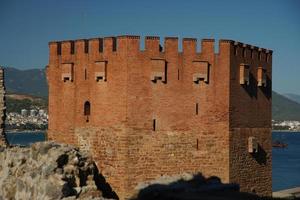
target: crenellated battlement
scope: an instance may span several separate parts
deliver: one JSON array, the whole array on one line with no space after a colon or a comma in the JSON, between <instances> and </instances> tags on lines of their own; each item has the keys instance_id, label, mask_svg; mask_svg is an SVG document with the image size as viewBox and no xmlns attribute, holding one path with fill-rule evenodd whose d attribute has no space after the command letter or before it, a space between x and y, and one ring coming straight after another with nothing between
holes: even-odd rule
<instances>
[{"instance_id":1,"label":"crenellated battlement","mask_svg":"<svg viewBox=\"0 0 300 200\"><path fill-rule=\"evenodd\" d=\"M103 53L108 54L112 52L122 52L129 50L137 53L146 52L157 55L163 53L163 54L176 53L182 53L178 50L179 42L182 43L182 51L183 55L194 54L211 54L211 56L224 53L223 51L227 51L230 49L235 56L242 57L247 57L252 59L256 59L268 62L272 55L272 50L270 50L232 40L224 39L219 40L219 52L216 52L215 47L215 39L202 39L199 45L196 38L184 38L180 42L178 37L165 37L162 45L160 41L160 37L156 36L145 36L144 43L145 50L140 50L141 42L141 37L136 35L120 35L122 36L98 38L82 39L58 41L49 42L50 56L57 56L70 57L75 54ZM230 48L221 48L229 44ZM201 52L197 51L198 47L201 47Z\"/></svg>"}]
</instances>

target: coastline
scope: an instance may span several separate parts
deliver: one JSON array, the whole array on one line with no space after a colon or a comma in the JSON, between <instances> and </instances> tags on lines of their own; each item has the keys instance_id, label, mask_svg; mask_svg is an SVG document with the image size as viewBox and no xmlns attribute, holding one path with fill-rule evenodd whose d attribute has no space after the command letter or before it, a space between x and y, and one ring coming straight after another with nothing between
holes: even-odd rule
<instances>
[{"instance_id":1,"label":"coastline","mask_svg":"<svg viewBox=\"0 0 300 200\"><path fill-rule=\"evenodd\" d=\"M36 133L45 132L48 130L23 130L15 129L11 129L9 130L5 130L5 133Z\"/></svg>"},{"instance_id":2,"label":"coastline","mask_svg":"<svg viewBox=\"0 0 300 200\"><path fill-rule=\"evenodd\" d=\"M292 133L292 134L296 133L300 133L300 130L272 130L272 132L284 132L288 134Z\"/></svg>"}]
</instances>

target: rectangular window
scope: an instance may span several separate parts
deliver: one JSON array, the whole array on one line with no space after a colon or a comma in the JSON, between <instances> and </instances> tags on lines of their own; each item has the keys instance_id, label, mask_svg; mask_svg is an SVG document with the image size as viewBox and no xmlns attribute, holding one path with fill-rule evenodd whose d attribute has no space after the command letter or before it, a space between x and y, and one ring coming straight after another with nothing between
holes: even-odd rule
<instances>
[{"instance_id":1,"label":"rectangular window","mask_svg":"<svg viewBox=\"0 0 300 200\"><path fill-rule=\"evenodd\" d=\"M178 68L178 77L177 77L179 81L180 77L179 70Z\"/></svg>"},{"instance_id":2,"label":"rectangular window","mask_svg":"<svg viewBox=\"0 0 300 200\"><path fill-rule=\"evenodd\" d=\"M156 119L153 119L153 131L156 131Z\"/></svg>"},{"instance_id":3,"label":"rectangular window","mask_svg":"<svg viewBox=\"0 0 300 200\"><path fill-rule=\"evenodd\" d=\"M95 64L95 80L98 82L106 81L107 79L106 80L107 76L107 61L96 61Z\"/></svg>"},{"instance_id":4,"label":"rectangular window","mask_svg":"<svg viewBox=\"0 0 300 200\"><path fill-rule=\"evenodd\" d=\"M257 72L257 83L259 87L266 87L267 83L266 70L266 69L262 67L258 67Z\"/></svg>"},{"instance_id":5,"label":"rectangular window","mask_svg":"<svg viewBox=\"0 0 300 200\"><path fill-rule=\"evenodd\" d=\"M99 52L103 52L103 38L99 38Z\"/></svg>"},{"instance_id":6,"label":"rectangular window","mask_svg":"<svg viewBox=\"0 0 300 200\"><path fill-rule=\"evenodd\" d=\"M71 51L70 49L72 55L73 53L74 55L75 49L74 41L71 41Z\"/></svg>"},{"instance_id":7,"label":"rectangular window","mask_svg":"<svg viewBox=\"0 0 300 200\"><path fill-rule=\"evenodd\" d=\"M71 81L71 82L73 81L74 69L73 63L66 63L62 64L62 81L66 82L67 81Z\"/></svg>"},{"instance_id":8,"label":"rectangular window","mask_svg":"<svg viewBox=\"0 0 300 200\"><path fill-rule=\"evenodd\" d=\"M209 83L209 63L206 61L193 61L193 81L195 84L199 84L202 80L203 81L207 84Z\"/></svg>"},{"instance_id":9,"label":"rectangular window","mask_svg":"<svg viewBox=\"0 0 300 200\"><path fill-rule=\"evenodd\" d=\"M246 57L246 50L247 49L243 48L243 57Z\"/></svg>"},{"instance_id":10,"label":"rectangular window","mask_svg":"<svg viewBox=\"0 0 300 200\"><path fill-rule=\"evenodd\" d=\"M84 52L87 53L89 52L89 45L88 40L84 40Z\"/></svg>"},{"instance_id":11,"label":"rectangular window","mask_svg":"<svg viewBox=\"0 0 300 200\"><path fill-rule=\"evenodd\" d=\"M117 49L117 39L118 38L114 37L112 39L113 45L112 43L113 47L112 45L112 50L114 53Z\"/></svg>"},{"instance_id":12,"label":"rectangular window","mask_svg":"<svg viewBox=\"0 0 300 200\"><path fill-rule=\"evenodd\" d=\"M249 85L250 70L250 66L247 64L241 63L240 66L240 84L243 85Z\"/></svg>"},{"instance_id":13,"label":"rectangular window","mask_svg":"<svg viewBox=\"0 0 300 200\"><path fill-rule=\"evenodd\" d=\"M57 55L61 55L61 42L58 42L57 45Z\"/></svg>"},{"instance_id":14,"label":"rectangular window","mask_svg":"<svg viewBox=\"0 0 300 200\"><path fill-rule=\"evenodd\" d=\"M237 46L234 46L234 55L237 55L238 54L238 50Z\"/></svg>"},{"instance_id":15,"label":"rectangular window","mask_svg":"<svg viewBox=\"0 0 300 200\"><path fill-rule=\"evenodd\" d=\"M198 107L199 107L197 102L196 105L196 115L198 115Z\"/></svg>"},{"instance_id":16,"label":"rectangular window","mask_svg":"<svg viewBox=\"0 0 300 200\"><path fill-rule=\"evenodd\" d=\"M151 72L151 76L150 78L152 82L157 83L159 81L165 83L167 82L167 62L163 59L151 59L151 65L152 70Z\"/></svg>"}]
</instances>

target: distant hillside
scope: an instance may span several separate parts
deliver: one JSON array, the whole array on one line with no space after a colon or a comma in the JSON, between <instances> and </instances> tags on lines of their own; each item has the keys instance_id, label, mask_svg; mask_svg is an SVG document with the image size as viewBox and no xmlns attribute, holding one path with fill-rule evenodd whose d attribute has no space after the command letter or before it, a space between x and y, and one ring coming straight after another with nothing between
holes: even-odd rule
<instances>
[{"instance_id":1,"label":"distant hillside","mask_svg":"<svg viewBox=\"0 0 300 200\"><path fill-rule=\"evenodd\" d=\"M6 67L5 69L4 67L5 73L5 81L6 91L11 92L19 94L27 94L37 96L41 96L45 97L48 96L48 88L46 80L45 71L44 69L37 69L21 70L14 68L10 67Z\"/></svg>"},{"instance_id":2,"label":"distant hillside","mask_svg":"<svg viewBox=\"0 0 300 200\"><path fill-rule=\"evenodd\" d=\"M290 99L300 104L300 95L289 93L283 95Z\"/></svg>"},{"instance_id":3,"label":"distant hillside","mask_svg":"<svg viewBox=\"0 0 300 200\"><path fill-rule=\"evenodd\" d=\"M275 120L295 120L300 121L300 104L287 98L286 97L275 92L273 92L272 95L272 118Z\"/></svg>"},{"instance_id":4,"label":"distant hillside","mask_svg":"<svg viewBox=\"0 0 300 200\"><path fill-rule=\"evenodd\" d=\"M6 97L6 109L7 113L15 112L16 113L20 113L21 111L21 109L26 109L28 110L37 108L47 110L48 104L47 99L45 98L38 97L27 95L9 94L7 94Z\"/></svg>"}]
</instances>

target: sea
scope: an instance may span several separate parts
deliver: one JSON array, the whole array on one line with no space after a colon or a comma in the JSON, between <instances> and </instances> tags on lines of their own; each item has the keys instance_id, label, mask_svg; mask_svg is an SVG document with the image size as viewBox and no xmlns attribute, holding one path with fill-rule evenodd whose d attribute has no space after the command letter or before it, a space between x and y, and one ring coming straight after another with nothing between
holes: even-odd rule
<instances>
[{"instance_id":1,"label":"sea","mask_svg":"<svg viewBox=\"0 0 300 200\"><path fill-rule=\"evenodd\" d=\"M289 145L285 148L272 148L272 179L273 191L276 191L296 187L300 187L300 132L278 132L274 131L272 134L272 140L274 141L279 140ZM27 146L35 142L41 141L45 141L45 132L10 132L6 133L9 143L15 145Z\"/></svg>"}]
</instances>

